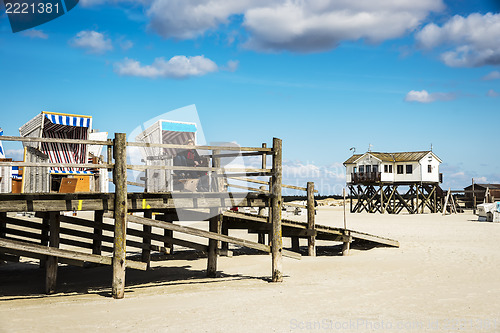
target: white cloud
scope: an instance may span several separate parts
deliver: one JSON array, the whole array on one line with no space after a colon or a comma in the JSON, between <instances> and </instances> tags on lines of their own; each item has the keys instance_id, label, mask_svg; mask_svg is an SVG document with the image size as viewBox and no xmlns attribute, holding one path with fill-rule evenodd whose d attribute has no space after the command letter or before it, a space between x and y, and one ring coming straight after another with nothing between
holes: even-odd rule
<instances>
[{"instance_id":1,"label":"white cloud","mask_svg":"<svg viewBox=\"0 0 500 333\"><path fill-rule=\"evenodd\" d=\"M86 49L90 53L104 53L113 49L112 42L109 38L106 38L104 34L96 31L81 31L74 37L70 40L70 44L74 47Z\"/></svg>"},{"instance_id":2,"label":"white cloud","mask_svg":"<svg viewBox=\"0 0 500 333\"><path fill-rule=\"evenodd\" d=\"M120 39L119 44L122 49L123 50L127 50L133 47L134 45L135 44L131 41L129 40L121 40Z\"/></svg>"},{"instance_id":3,"label":"white cloud","mask_svg":"<svg viewBox=\"0 0 500 333\"><path fill-rule=\"evenodd\" d=\"M445 93L439 92L433 93L429 93L425 90L418 91L412 90L405 95L405 101L410 102L429 103L437 101L447 101L452 100L456 98L456 93Z\"/></svg>"},{"instance_id":4,"label":"white cloud","mask_svg":"<svg viewBox=\"0 0 500 333\"><path fill-rule=\"evenodd\" d=\"M488 91L486 95L489 97L493 97L494 98L500 96L500 93L492 89L488 90Z\"/></svg>"},{"instance_id":5,"label":"white cloud","mask_svg":"<svg viewBox=\"0 0 500 333\"><path fill-rule=\"evenodd\" d=\"M8 149L5 151L5 155L7 158L11 158L15 161L22 161L24 157L24 149Z\"/></svg>"},{"instance_id":6,"label":"white cloud","mask_svg":"<svg viewBox=\"0 0 500 333\"><path fill-rule=\"evenodd\" d=\"M22 32L23 35L28 37L33 38L48 39L48 35L41 30L34 29L30 29Z\"/></svg>"},{"instance_id":7,"label":"white cloud","mask_svg":"<svg viewBox=\"0 0 500 333\"><path fill-rule=\"evenodd\" d=\"M428 15L431 11L438 11L444 8L442 0L423 0L419 1L409 0L380 0L376 1L368 0L351 1L347 0L241 0L237 1L217 0L154 0L147 12L151 19L150 27L165 38L191 39L203 35L208 31L230 22L233 16L238 15L243 17L243 26L249 33L249 39L245 45L250 48L273 51L286 50L300 52L311 52L327 50L336 47L341 41L365 39L369 42L377 42L399 37L416 28Z\"/></svg>"},{"instance_id":8,"label":"white cloud","mask_svg":"<svg viewBox=\"0 0 500 333\"><path fill-rule=\"evenodd\" d=\"M160 77L181 79L193 76L202 76L212 72L218 71L218 67L216 63L202 55L190 57L182 56L175 56L167 61L163 58L156 58L151 65L143 65L138 61L132 59L126 58L121 62L115 64L115 72L121 75L130 76L135 76L151 78L156 78Z\"/></svg>"},{"instance_id":9,"label":"white cloud","mask_svg":"<svg viewBox=\"0 0 500 333\"><path fill-rule=\"evenodd\" d=\"M234 72L238 69L239 63L239 61L235 60L229 60L224 68L226 70L230 72Z\"/></svg>"},{"instance_id":10,"label":"white cloud","mask_svg":"<svg viewBox=\"0 0 500 333\"><path fill-rule=\"evenodd\" d=\"M457 15L452 18L441 27L433 23L426 25L422 30L417 33L416 38L421 47L429 49L439 47L446 47L450 49L442 53L441 58L444 63L451 67L475 67L487 65L500 65L500 14L496 14L488 13L484 15L474 13L466 17Z\"/></svg>"},{"instance_id":11,"label":"white cloud","mask_svg":"<svg viewBox=\"0 0 500 333\"><path fill-rule=\"evenodd\" d=\"M500 79L500 72L498 71L493 71L491 72L483 77L482 76L482 80L493 80Z\"/></svg>"}]
</instances>

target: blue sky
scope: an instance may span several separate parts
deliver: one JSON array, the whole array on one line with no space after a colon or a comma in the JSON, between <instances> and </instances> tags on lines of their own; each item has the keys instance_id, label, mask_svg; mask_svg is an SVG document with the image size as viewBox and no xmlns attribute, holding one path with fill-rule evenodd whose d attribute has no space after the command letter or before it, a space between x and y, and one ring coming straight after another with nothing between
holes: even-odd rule
<instances>
[{"instance_id":1,"label":"blue sky","mask_svg":"<svg viewBox=\"0 0 500 333\"><path fill-rule=\"evenodd\" d=\"M18 128L42 110L93 115L95 128L111 132L130 132L143 122L174 109L195 103L207 142L235 141L244 146L257 146L276 137L283 138L285 164L290 170L288 181L301 184L312 178L325 184L323 192L341 192L343 163L350 155L349 147L356 147L357 152L366 152L370 143L375 151L428 150L432 144L435 152L443 161L444 187L461 188L469 184L472 177L483 181L500 183L499 158L496 152L500 94L500 9L498 1L382 0L378 1L316 0L306 1L264 0L153 0L131 1L81 0L78 6L60 18L24 32L13 34L3 8L0 17L0 105L2 112L0 124L6 135L18 135ZM16 146L4 144L15 155ZM298 172L298 180L294 181L293 172Z\"/></svg>"}]
</instances>

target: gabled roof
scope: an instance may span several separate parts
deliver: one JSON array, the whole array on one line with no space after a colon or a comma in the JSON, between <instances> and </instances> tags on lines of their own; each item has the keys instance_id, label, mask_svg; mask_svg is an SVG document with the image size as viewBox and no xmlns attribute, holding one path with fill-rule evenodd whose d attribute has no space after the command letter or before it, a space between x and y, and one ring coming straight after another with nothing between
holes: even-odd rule
<instances>
[{"instance_id":1,"label":"gabled roof","mask_svg":"<svg viewBox=\"0 0 500 333\"><path fill-rule=\"evenodd\" d=\"M430 153L441 162L443 162L431 151L418 151L416 152L401 152L395 153L373 152L368 152L364 154L355 154L345 161L344 164L353 164L357 162L361 157L367 154L371 155L376 158L382 161L387 162L414 162L419 161Z\"/></svg>"}]
</instances>

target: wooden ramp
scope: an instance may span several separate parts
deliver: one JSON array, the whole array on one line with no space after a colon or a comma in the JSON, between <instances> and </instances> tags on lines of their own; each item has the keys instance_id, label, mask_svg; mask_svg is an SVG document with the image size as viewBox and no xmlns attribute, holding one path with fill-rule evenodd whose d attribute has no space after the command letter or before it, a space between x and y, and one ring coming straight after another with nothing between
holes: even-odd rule
<instances>
[{"instance_id":1,"label":"wooden ramp","mask_svg":"<svg viewBox=\"0 0 500 333\"><path fill-rule=\"evenodd\" d=\"M365 241L377 244L379 246L384 246L399 247L399 241L348 229L331 227L319 225L315 225L314 230L308 229L307 222L300 222L286 219L282 219L281 223L282 227L282 237L302 237L315 236L317 240L325 240L343 242L348 241L349 234L353 241ZM223 213L224 218L223 223L223 228L232 229L247 229L251 232L259 233L260 232L266 232L271 230L271 225L267 222L267 217L263 217L255 215L231 211L227 211Z\"/></svg>"}]
</instances>

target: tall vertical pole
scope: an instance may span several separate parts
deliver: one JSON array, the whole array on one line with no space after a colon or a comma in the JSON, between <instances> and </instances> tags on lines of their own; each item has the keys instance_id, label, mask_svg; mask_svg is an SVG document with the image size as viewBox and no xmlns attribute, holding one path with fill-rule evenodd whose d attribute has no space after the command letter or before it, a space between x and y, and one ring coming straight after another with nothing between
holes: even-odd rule
<instances>
[{"instance_id":1,"label":"tall vertical pole","mask_svg":"<svg viewBox=\"0 0 500 333\"><path fill-rule=\"evenodd\" d=\"M218 241L214 239L209 239L208 253L207 274L208 277L216 277L217 265L217 255ZM219 233L221 233L221 208L217 207L211 207L210 210L209 231ZM219 170L218 170L213 173L215 173L214 190L216 192L221 192L223 187L221 174ZM221 153L217 150L213 150L212 154L212 168L221 168L220 157L215 157Z\"/></svg>"},{"instance_id":2,"label":"tall vertical pole","mask_svg":"<svg viewBox=\"0 0 500 333\"><path fill-rule=\"evenodd\" d=\"M147 263L147 268L149 269L150 267L151 255L151 247L150 249L151 241L152 226L143 225L143 241L144 246L142 250L141 257L141 261ZM144 217L147 218L152 219L153 215L151 210L145 210L144 213Z\"/></svg>"},{"instance_id":3,"label":"tall vertical pole","mask_svg":"<svg viewBox=\"0 0 500 333\"><path fill-rule=\"evenodd\" d=\"M125 280L126 241L126 225L127 203L127 172L126 149L126 134L122 133L116 133L114 141L114 155L115 163L113 173L114 177L115 191L114 216L115 217L114 240L113 263L113 273L112 294L115 299L120 299L124 298Z\"/></svg>"},{"instance_id":4,"label":"tall vertical pole","mask_svg":"<svg viewBox=\"0 0 500 333\"><path fill-rule=\"evenodd\" d=\"M308 237L308 256L316 256L316 247L315 242L316 238L315 223L315 210L314 187L314 182L307 182L307 218L308 228L310 232L314 233Z\"/></svg>"},{"instance_id":5,"label":"tall vertical pole","mask_svg":"<svg viewBox=\"0 0 500 333\"><path fill-rule=\"evenodd\" d=\"M283 247L282 240L281 217L282 195L282 140L277 138L273 138L273 169L271 198L272 214L272 282L282 282L283 278L282 265L282 251Z\"/></svg>"}]
</instances>

